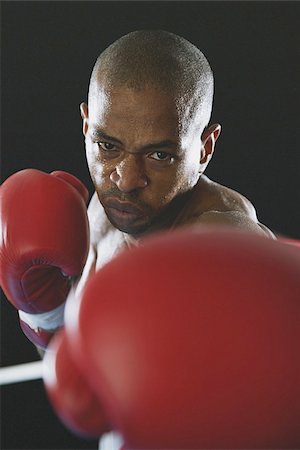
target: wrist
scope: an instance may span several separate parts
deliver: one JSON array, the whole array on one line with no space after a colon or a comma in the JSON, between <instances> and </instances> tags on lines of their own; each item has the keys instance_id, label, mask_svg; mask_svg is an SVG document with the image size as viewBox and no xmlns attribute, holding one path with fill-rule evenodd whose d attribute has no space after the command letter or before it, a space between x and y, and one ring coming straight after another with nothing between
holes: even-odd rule
<instances>
[{"instance_id":1,"label":"wrist","mask_svg":"<svg viewBox=\"0 0 300 450\"><path fill-rule=\"evenodd\" d=\"M64 316L65 302L56 308L48 312L39 314L30 314L20 310L18 311L20 320L20 325L24 333L28 339L32 342L39 348L45 350L54 335L64 324Z\"/></svg>"},{"instance_id":2,"label":"wrist","mask_svg":"<svg viewBox=\"0 0 300 450\"><path fill-rule=\"evenodd\" d=\"M48 331L54 331L59 328L63 326L64 322L64 316L65 302L57 307L47 312L43 313L35 314L27 313L21 310L18 310L19 315L20 319L24 322L31 328L34 330L41 329Z\"/></svg>"}]
</instances>

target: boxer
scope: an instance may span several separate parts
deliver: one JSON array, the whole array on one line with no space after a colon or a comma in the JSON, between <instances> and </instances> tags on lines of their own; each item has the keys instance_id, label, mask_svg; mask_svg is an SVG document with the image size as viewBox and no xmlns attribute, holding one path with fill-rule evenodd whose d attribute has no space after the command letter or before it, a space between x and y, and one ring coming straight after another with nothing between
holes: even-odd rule
<instances>
[{"instance_id":1,"label":"boxer","mask_svg":"<svg viewBox=\"0 0 300 450\"><path fill-rule=\"evenodd\" d=\"M216 142L221 132L220 124L209 124L213 98L213 75L207 59L195 46L179 36L162 31L137 31L124 36L105 50L96 61L90 80L88 102L80 105L88 166L96 190L89 205L89 219L91 234L91 248L83 279L83 285L91 272L98 270L121 249L136 245L146 235L153 232L176 228L192 224L233 227L274 238L273 233L258 221L254 206L242 195L209 179L204 172L214 152Z\"/></svg>"},{"instance_id":2,"label":"boxer","mask_svg":"<svg viewBox=\"0 0 300 450\"><path fill-rule=\"evenodd\" d=\"M258 220L254 206L242 195L209 179L204 172L214 153L215 145L221 133L221 124L210 124L214 86L213 73L207 60L200 50L183 38L165 31L136 31L120 38L101 53L94 66L89 85L88 102L80 105L88 166L95 190L88 208L89 238L89 249L84 267L71 274L73 282L69 294L69 299L79 296L91 275L123 250L136 245L146 236L152 233L192 225L218 227L232 227L243 231L274 238L273 233ZM1 263L5 270L5 279L10 278L8 263L15 252L13 237L8 245L7 239L2 239ZM22 315L22 321L43 331L44 320L40 323L35 312L22 303L22 307L27 315ZM56 224L57 233L67 237L70 225L57 214L54 208L51 218L51 229ZM2 211L4 228L11 226L12 217L4 207ZM20 308L14 296L15 289L10 283L10 301ZM56 319L48 326L51 332L55 332L55 325L64 321ZM51 314L51 308L56 310L58 303L54 300L52 306L47 304L46 312ZM29 220L35 221L36 208L32 205ZM36 240L33 232L23 239L30 239L30 246ZM19 234L24 233L21 225L14 231ZM14 208L16 200L10 199L10 206ZM81 224L81 233L85 236L85 226ZM61 246L60 250L63 255L67 251ZM35 313L33 325L31 319L31 313ZM43 227L40 214L38 223ZM64 216L69 214L67 206ZM56 192L57 198L63 194ZM48 205L45 198L44 209ZM32 202L37 200L32 195ZM16 278L13 283L20 283Z\"/></svg>"}]
</instances>

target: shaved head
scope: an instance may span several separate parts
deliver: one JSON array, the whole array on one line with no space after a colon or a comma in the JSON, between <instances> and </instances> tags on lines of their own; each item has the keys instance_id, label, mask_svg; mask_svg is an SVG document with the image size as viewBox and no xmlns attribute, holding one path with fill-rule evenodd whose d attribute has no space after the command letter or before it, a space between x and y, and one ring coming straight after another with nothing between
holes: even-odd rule
<instances>
[{"instance_id":1,"label":"shaved head","mask_svg":"<svg viewBox=\"0 0 300 450\"><path fill-rule=\"evenodd\" d=\"M116 41L103 51L96 61L91 77L89 91L89 103L91 103L99 91L99 85L107 88L124 87L138 91L150 87L169 95L174 99L180 120L180 127L183 132L192 122L201 133L209 121L212 109L213 91L213 76L212 71L207 60L201 51L187 40L170 32L155 30L142 30L129 33Z\"/></svg>"}]
</instances>

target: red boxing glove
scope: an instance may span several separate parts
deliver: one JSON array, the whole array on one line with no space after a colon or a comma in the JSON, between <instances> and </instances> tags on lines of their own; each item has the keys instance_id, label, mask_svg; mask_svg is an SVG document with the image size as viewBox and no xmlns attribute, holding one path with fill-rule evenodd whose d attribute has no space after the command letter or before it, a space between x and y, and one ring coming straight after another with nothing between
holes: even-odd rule
<instances>
[{"instance_id":1,"label":"red boxing glove","mask_svg":"<svg viewBox=\"0 0 300 450\"><path fill-rule=\"evenodd\" d=\"M283 449L300 448L300 362L299 353L300 331L300 253L296 248L259 236L233 231L206 232L192 229L151 238L139 247L122 253L97 272L88 282L80 302L67 302L66 325L70 345L80 365L85 371L85 376L114 427L124 436L126 448L135 449L213 449L220 448L241 449L279 448Z\"/></svg>"},{"instance_id":2,"label":"red boxing glove","mask_svg":"<svg viewBox=\"0 0 300 450\"><path fill-rule=\"evenodd\" d=\"M46 347L54 331L63 324L63 311L65 299L70 288L70 277L80 275L88 253L89 236L86 206L88 191L79 179L68 173L60 171L49 174L33 169L25 169L10 176L0 187L1 215L0 284L8 299L20 312L21 326L28 338L41 348Z\"/></svg>"},{"instance_id":3,"label":"red boxing glove","mask_svg":"<svg viewBox=\"0 0 300 450\"><path fill-rule=\"evenodd\" d=\"M77 366L71 355L64 329L56 333L48 347L44 357L43 364L44 381L46 390L53 407L63 423L72 431L84 437L99 437L105 432L111 430L102 407L99 403L97 397L90 388L84 376L84 368Z\"/></svg>"}]
</instances>

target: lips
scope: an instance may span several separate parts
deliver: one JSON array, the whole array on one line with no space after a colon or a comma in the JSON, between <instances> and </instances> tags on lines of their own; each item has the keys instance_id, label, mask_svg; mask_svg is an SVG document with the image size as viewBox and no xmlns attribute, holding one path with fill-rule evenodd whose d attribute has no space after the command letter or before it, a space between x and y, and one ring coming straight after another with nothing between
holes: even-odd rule
<instances>
[{"instance_id":1,"label":"lips","mask_svg":"<svg viewBox=\"0 0 300 450\"><path fill-rule=\"evenodd\" d=\"M105 210L108 219L114 227L125 233L136 235L143 232L149 221L149 216L147 206L138 206L130 201L125 200L121 200L116 196L110 195L112 196L106 195L102 200L102 204Z\"/></svg>"},{"instance_id":2,"label":"lips","mask_svg":"<svg viewBox=\"0 0 300 450\"><path fill-rule=\"evenodd\" d=\"M129 202L124 202L117 200L113 199L109 199L104 203L106 203L105 205L107 208L116 210L120 213L122 213L134 216L139 216L143 214L143 211L139 208L133 204Z\"/></svg>"}]
</instances>

